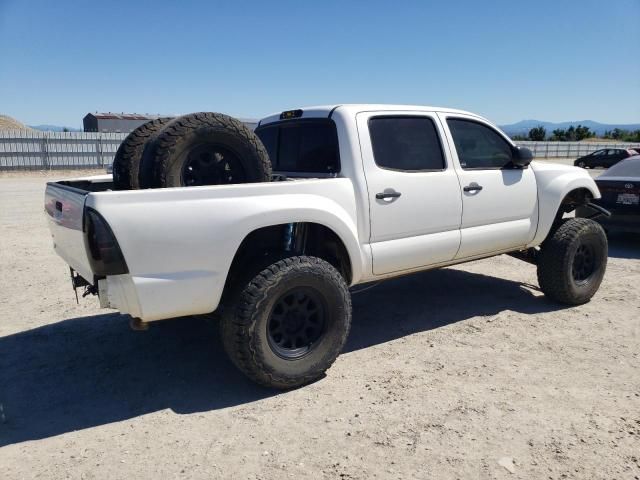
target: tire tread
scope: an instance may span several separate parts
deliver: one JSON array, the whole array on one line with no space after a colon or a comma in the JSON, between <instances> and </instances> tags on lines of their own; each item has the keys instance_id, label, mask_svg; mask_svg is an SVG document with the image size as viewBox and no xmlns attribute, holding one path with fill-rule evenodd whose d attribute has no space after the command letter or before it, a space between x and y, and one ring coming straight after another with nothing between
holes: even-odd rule
<instances>
[{"instance_id":1,"label":"tire tread","mask_svg":"<svg viewBox=\"0 0 640 480\"><path fill-rule=\"evenodd\" d=\"M571 290L570 286L565 280L565 272L570 269L568 252L571 245L582 235L589 232L596 232L605 239L604 266L606 268L606 237L601 226L592 220L584 218L572 218L564 220L553 228L541 246L538 262L537 276L540 287L544 294L552 299L565 304L576 305L588 302L600 285L601 278L591 286L592 292L587 296L578 296Z\"/></svg>"},{"instance_id":2,"label":"tire tread","mask_svg":"<svg viewBox=\"0 0 640 480\"><path fill-rule=\"evenodd\" d=\"M115 155L113 163L114 179L114 190L131 190L141 188L140 177L139 173L143 153L146 143L168 123L173 119L170 117L162 117L146 123L138 127L131 132L120 145Z\"/></svg>"},{"instance_id":3,"label":"tire tread","mask_svg":"<svg viewBox=\"0 0 640 480\"><path fill-rule=\"evenodd\" d=\"M181 144L186 134L201 127L206 127L219 132L231 132L242 140L245 144L250 146L252 158L257 159L259 163L258 168L262 175L257 181L270 181L272 169L268 154L262 143L254 133L240 121L232 117L223 114L211 112L197 112L177 118L165 126L157 137L153 150L150 154L152 158L154 184L158 187L164 187L168 186L167 172L174 152L177 146Z\"/></svg>"},{"instance_id":4,"label":"tire tread","mask_svg":"<svg viewBox=\"0 0 640 480\"><path fill-rule=\"evenodd\" d=\"M270 370L262 361L250 334L253 323L252 313L260 309L262 303L268 299L272 290L283 276L292 270L313 272L314 275L322 275L339 285L342 296L342 302L348 313L349 324L339 340L340 348L344 344L349 333L351 313L351 300L347 285L339 272L331 265L319 258L308 256L287 257L266 267L256 275L242 288L232 295L232 307L224 311L221 323L221 331L224 348L234 364L246 375L255 382L263 386L288 389L309 383L320 377L330 365L318 363L303 376L292 376Z\"/></svg>"}]
</instances>

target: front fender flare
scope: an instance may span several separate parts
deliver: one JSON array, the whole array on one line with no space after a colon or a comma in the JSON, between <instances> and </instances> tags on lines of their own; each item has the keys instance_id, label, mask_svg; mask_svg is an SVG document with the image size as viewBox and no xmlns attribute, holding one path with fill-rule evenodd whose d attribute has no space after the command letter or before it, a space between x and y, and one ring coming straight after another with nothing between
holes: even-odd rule
<instances>
[{"instance_id":1,"label":"front fender flare","mask_svg":"<svg viewBox=\"0 0 640 480\"><path fill-rule=\"evenodd\" d=\"M584 189L588 190L594 198L601 198L599 190L594 180L589 175L577 175L572 171L568 171L552 177L548 175L537 176L538 186L539 212L538 227L534 238L528 247L539 245L548 235L552 227L557 213L565 198L573 191Z\"/></svg>"}]
</instances>

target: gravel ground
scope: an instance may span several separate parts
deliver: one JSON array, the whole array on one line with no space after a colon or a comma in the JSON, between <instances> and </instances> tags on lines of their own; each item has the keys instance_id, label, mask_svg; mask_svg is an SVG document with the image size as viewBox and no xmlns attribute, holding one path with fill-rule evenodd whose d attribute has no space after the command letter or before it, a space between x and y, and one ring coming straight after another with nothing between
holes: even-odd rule
<instances>
[{"instance_id":1,"label":"gravel ground","mask_svg":"<svg viewBox=\"0 0 640 480\"><path fill-rule=\"evenodd\" d=\"M612 238L608 271L601 289L588 305L568 309L547 301L536 288L535 267L504 256L390 281L354 296L354 321L349 344L324 379L295 391L280 393L256 387L235 370L223 353L212 321L190 318L155 323L146 333L129 331L127 317L99 308L94 298L83 299L76 306L65 263L54 255L43 212L42 197L45 181L65 173L47 174L0 174L0 474L3 479L30 478L209 478L330 478L353 479L388 478L532 478L636 479L640 477L640 289L640 240L637 236Z\"/></svg>"}]
</instances>

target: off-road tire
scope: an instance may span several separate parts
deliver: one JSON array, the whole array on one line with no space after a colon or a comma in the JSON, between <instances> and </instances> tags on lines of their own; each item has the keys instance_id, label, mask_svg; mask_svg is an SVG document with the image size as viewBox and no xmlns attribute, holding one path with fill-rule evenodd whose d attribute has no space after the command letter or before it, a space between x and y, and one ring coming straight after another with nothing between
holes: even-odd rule
<instances>
[{"instance_id":1,"label":"off-road tire","mask_svg":"<svg viewBox=\"0 0 640 480\"><path fill-rule=\"evenodd\" d=\"M594 221L584 218L565 219L559 226L552 230L541 246L537 264L538 281L541 289L546 296L560 303L572 305L579 305L588 302L597 291L603 279L606 268L608 253L607 237L602 227ZM578 249L582 247L591 251L593 266L591 273L583 279L577 280L574 273L574 263Z\"/></svg>"},{"instance_id":2,"label":"off-road tire","mask_svg":"<svg viewBox=\"0 0 640 480\"><path fill-rule=\"evenodd\" d=\"M229 297L221 318L221 336L225 350L236 367L257 384L278 389L290 389L310 383L320 378L333 363L343 348L350 330L351 318L351 299L347 284L339 272L330 264L319 258L306 256L284 258L270 265L248 281L239 283ZM327 312L324 332L308 352L299 358L291 359L281 357L270 339L269 322L279 300L294 288L310 288L321 295Z\"/></svg>"},{"instance_id":3,"label":"off-road tire","mask_svg":"<svg viewBox=\"0 0 640 480\"><path fill-rule=\"evenodd\" d=\"M148 185L143 185L148 181L140 171L141 161L145 144L167 124L173 119L169 117L167 118L159 118L146 123L138 127L131 132L120 145L115 155L113 163L113 181L115 190L128 190L144 188Z\"/></svg>"},{"instance_id":4,"label":"off-road tire","mask_svg":"<svg viewBox=\"0 0 640 480\"><path fill-rule=\"evenodd\" d=\"M234 171L234 176L222 174L220 181L201 181L195 185L230 183L270 182L272 170L267 151L257 136L248 128L238 120L220 113L201 112L181 116L166 125L149 146L145 149L143 163L152 165L154 187L178 187L191 185L185 180L184 170L190 159L189 155L199 148L204 148L208 145L228 152L228 158L233 157L238 169Z\"/></svg>"}]
</instances>

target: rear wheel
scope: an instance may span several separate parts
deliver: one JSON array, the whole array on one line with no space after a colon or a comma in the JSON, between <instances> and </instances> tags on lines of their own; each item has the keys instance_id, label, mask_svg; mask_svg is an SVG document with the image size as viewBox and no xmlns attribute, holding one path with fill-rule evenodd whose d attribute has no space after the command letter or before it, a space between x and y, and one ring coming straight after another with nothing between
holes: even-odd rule
<instances>
[{"instance_id":1,"label":"rear wheel","mask_svg":"<svg viewBox=\"0 0 640 480\"><path fill-rule=\"evenodd\" d=\"M307 384L319 378L333 363L344 346L350 329L351 317L351 300L348 288L342 276L332 265L316 257L300 256L283 259L270 265L247 282L242 282L231 295L229 308L225 308L221 321L221 330L224 348L235 365L252 380L264 386L287 389Z\"/></svg>"},{"instance_id":2,"label":"rear wheel","mask_svg":"<svg viewBox=\"0 0 640 480\"><path fill-rule=\"evenodd\" d=\"M602 281L606 269L608 250L608 245L606 235L602 227L597 223L591 220L583 218L573 218L564 221L543 243L538 258L538 281L543 292L549 297L561 303L576 305L588 302L597 291Z\"/></svg>"}]
</instances>

